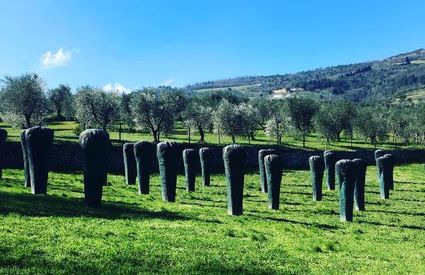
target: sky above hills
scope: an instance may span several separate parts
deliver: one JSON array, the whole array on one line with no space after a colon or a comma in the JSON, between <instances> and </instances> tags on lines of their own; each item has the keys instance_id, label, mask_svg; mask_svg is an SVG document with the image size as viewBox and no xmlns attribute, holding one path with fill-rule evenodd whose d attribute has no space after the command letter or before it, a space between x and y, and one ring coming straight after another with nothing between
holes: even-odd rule
<instances>
[{"instance_id":1,"label":"sky above hills","mask_svg":"<svg viewBox=\"0 0 425 275\"><path fill-rule=\"evenodd\" d=\"M425 31L423 17L425 0L353 1L277 0L179 1L143 0L107 1L61 0L2 0L0 4L0 75L16 75L28 72L36 72L42 76L50 88L62 83L69 84L73 89L87 84L111 90L116 89L123 91L148 86L168 85L180 87L197 82L242 76L280 74L328 66L374 60L425 47Z\"/></svg>"}]
</instances>

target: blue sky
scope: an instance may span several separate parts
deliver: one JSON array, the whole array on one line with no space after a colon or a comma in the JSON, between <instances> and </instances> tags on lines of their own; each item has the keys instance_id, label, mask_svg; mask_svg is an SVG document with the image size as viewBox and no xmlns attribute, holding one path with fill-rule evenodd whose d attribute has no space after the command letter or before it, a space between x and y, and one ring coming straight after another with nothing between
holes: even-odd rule
<instances>
[{"instance_id":1,"label":"blue sky","mask_svg":"<svg viewBox=\"0 0 425 275\"><path fill-rule=\"evenodd\" d=\"M425 26L424 19L425 1L364 1L266 0L188 1L184 0L164 1L125 0L105 1L1 0L0 5L0 75L16 75L26 72L38 72L51 88L61 83L69 84L73 89L86 84L101 87L115 87L116 82L128 89L165 84L179 87L197 82L248 75L282 74L321 67L372 60L424 47L425 43Z\"/></svg>"}]
</instances>

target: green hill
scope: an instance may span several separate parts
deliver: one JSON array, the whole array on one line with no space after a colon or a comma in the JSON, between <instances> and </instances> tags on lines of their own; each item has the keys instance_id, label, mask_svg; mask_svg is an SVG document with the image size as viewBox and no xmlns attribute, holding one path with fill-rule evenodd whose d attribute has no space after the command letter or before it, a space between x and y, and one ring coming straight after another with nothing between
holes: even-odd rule
<instances>
[{"instance_id":1,"label":"green hill","mask_svg":"<svg viewBox=\"0 0 425 275\"><path fill-rule=\"evenodd\" d=\"M425 49L420 49L414 51L397 55L381 60L323 68L291 74L264 76L248 76L222 80L213 81L209 81L186 86L186 90L193 93L218 90L223 89L230 91L239 91L246 92L248 97L263 96L271 96L278 91L287 90L289 94L294 93L312 92L321 97L326 97L334 95L343 97L353 101L359 102L371 99L386 99L397 96L408 91L420 89L425 87Z\"/></svg>"}]
</instances>

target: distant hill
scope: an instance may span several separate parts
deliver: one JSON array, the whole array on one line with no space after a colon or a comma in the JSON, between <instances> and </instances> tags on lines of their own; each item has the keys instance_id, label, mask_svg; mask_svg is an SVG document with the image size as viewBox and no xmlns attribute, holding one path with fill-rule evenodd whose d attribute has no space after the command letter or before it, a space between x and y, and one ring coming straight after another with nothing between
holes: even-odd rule
<instances>
[{"instance_id":1,"label":"distant hill","mask_svg":"<svg viewBox=\"0 0 425 275\"><path fill-rule=\"evenodd\" d=\"M409 100L409 92L425 89L425 49L420 49L414 51L397 55L381 60L323 68L291 74L264 76L250 76L221 80L201 82L184 88L189 92L209 92L221 90L243 92L249 97L263 96L278 97L284 97L296 93L313 93L320 97L328 97L332 95L340 96L356 102L364 101L370 99L382 99L395 98Z\"/></svg>"}]
</instances>

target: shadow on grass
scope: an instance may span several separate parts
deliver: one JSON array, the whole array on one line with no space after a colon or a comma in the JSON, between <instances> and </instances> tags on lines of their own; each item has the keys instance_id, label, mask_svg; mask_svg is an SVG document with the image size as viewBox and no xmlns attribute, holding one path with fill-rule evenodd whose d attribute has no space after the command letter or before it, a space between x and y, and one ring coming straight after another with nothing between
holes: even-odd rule
<instances>
[{"instance_id":1,"label":"shadow on grass","mask_svg":"<svg viewBox=\"0 0 425 275\"><path fill-rule=\"evenodd\" d=\"M325 230L336 230L339 228L335 225L324 224L316 223L311 223L300 221L293 220L285 218L281 218L264 216L263 212L262 215L257 215L249 213L246 213L247 216L256 217L254 218L265 220L279 222L284 222L294 224L301 225L309 227L313 227Z\"/></svg>"},{"instance_id":2,"label":"shadow on grass","mask_svg":"<svg viewBox=\"0 0 425 275\"><path fill-rule=\"evenodd\" d=\"M102 202L101 208L90 208L85 206L82 199L73 199L57 197L58 196L42 195L21 194L0 192L0 201L2 202L0 206L0 215L17 214L24 216L35 217L55 216L64 217L91 217L109 219L153 219L176 220L192 220L197 218L191 218L168 211L163 209L156 212L138 208L122 203L114 203Z\"/></svg>"},{"instance_id":3,"label":"shadow on grass","mask_svg":"<svg viewBox=\"0 0 425 275\"><path fill-rule=\"evenodd\" d=\"M425 217L425 212L420 213L414 212L397 211L387 210L369 209L368 212L378 213L389 214L405 215L416 216Z\"/></svg>"},{"instance_id":4,"label":"shadow on grass","mask_svg":"<svg viewBox=\"0 0 425 275\"><path fill-rule=\"evenodd\" d=\"M370 221L366 221L358 220L360 221L356 221L360 224L367 224L380 226L384 226L394 228L400 228L418 230L425 230L425 227L421 226L413 225L405 225L391 224L387 224L378 222Z\"/></svg>"}]
</instances>

